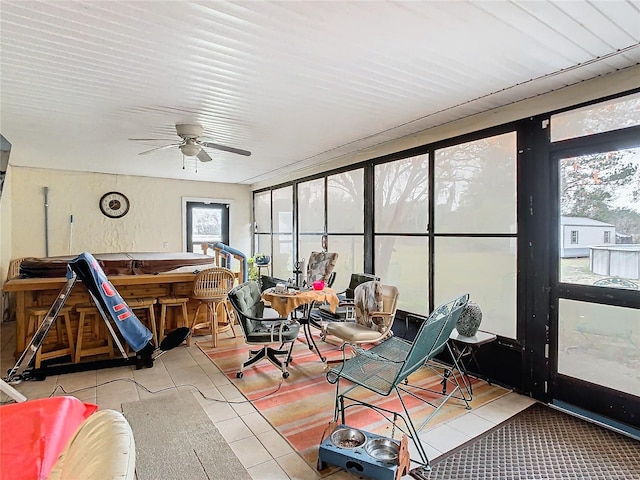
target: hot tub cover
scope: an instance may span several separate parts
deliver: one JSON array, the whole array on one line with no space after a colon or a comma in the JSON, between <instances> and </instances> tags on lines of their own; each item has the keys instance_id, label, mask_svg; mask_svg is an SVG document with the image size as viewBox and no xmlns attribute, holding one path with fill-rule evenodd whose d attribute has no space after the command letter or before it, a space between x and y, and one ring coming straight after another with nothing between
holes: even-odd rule
<instances>
[{"instance_id":1,"label":"hot tub cover","mask_svg":"<svg viewBox=\"0 0 640 480\"><path fill-rule=\"evenodd\" d=\"M172 253L162 252L148 252L124 253L105 253L93 255L97 260L107 276L116 275L154 274L167 272L181 267L211 264L213 261L212 257L203 254L179 252ZM20 278L46 278L65 277L67 264L77 256L57 256L53 257L28 257L21 262L20 273Z\"/></svg>"}]
</instances>

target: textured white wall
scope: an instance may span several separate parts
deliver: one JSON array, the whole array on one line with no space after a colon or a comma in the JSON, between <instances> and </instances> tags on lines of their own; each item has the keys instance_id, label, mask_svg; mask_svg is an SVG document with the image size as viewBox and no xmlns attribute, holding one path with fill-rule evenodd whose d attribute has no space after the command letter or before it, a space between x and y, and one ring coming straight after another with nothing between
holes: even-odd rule
<instances>
[{"instance_id":1,"label":"textured white wall","mask_svg":"<svg viewBox=\"0 0 640 480\"><path fill-rule=\"evenodd\" d=\"M14 168L9 165L0 200L0 287L5 281L7 274L8 267L11 257L11 200L12 196L11 179ZM4 312L4 302L2 305L0 319ZM5 300L3 295L2 299Z\"/></svg>"},{"instance_id":2,"label":"textured white wall","mask_svg":"<svg viewBox=\"0 0 640 480\"><path fill-rule=\"evenodd\" d=\"M11 180L13 167L9 166L0 198L0 261L4 262L5 258L5 249L9 249L11 242L11 238L10 234L11 230L11 199L12 195ZM0 277L4 278L7 273L0 273Z\"/></svg>"},{"instance_id":3,"label":"textured white wall","mask_svg":"<svg viewBox=\"0 0 640 480\"><path fill-rule=\"evenodd\" d=\"M45 256L45 223L44 186L49 188L48 214L49 256L76 254L85 251L94 253L163 251L164 242L167 242L167 252L182 252L182 197L199 197L230 201L230 245L250 254L250 187L243 185L149 178L143 177L74 172L18 167L13 167L11 209L11 257ZM120 191L130 199L131 207L127 215L119 219L111 219L102 214L98 205L100 197L108 191ZM72 247L70 252L69 243L71 230L70 215L73 219Z\"/></svg>"}]
</instances>

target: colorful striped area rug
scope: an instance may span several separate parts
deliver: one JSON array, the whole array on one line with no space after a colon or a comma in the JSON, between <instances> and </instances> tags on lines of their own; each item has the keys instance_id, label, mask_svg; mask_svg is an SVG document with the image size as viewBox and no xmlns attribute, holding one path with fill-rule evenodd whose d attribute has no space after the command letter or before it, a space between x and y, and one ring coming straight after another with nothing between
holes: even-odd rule
<instances>
[{"instance_id":1,"label":"colorful striped area rug","mask_svg":"<svg viewBox=\"0 0 640 480\"><path fill-rule=\"evenodd\" d=\"M292 362L289 367L290 376L286 380L282 379L281 372L267 361L258 362L255 366L245 369L243 379L235 378L240 366L248 357L248 347L241 334L237 338L219 338L217 348L198 344L204 352L268 421L312 467L316 467L319 447L325 427L333 420L336 387L326 380L327 366L321 362L315 352L309 349L303 336L299 337L294 348ZM392 436L392 425L371 409L357 406L347 409L346 424L380 435L398 438L402 435L397 428ZM473 394L472 408L476 408L509 392L502 387L489 385L484 381L473 379ZM413 385L441 392L441 377L429 368L422 368L409 377L409 382ZM427 427L452 419L467 412L463 401L451 398L430 421ZM384 397L366 391L357 393L358 398L387 409L401 411L401 406L395 394ZM426 403L410 398L403 397L409 407L414 424L418 427L433 410ZM342 359L342 355L337 346L321 341L317 335L315 339L321 353L330 360ZM429 394L429 398L437 402L442 397L437 394Z\"/></svg>"}]
</instances>

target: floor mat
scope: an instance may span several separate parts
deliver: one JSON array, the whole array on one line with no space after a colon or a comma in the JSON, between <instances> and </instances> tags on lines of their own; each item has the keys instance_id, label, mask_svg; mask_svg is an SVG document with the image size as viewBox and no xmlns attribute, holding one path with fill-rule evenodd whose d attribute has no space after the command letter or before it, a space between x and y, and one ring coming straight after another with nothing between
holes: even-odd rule
<instances>
[{"instance_id":1,"label":"floor mat","mask_svg":"<svg viewBox=\"0 0 640 480\"><path fill-rule=\"evenodd\" d=\"M179 392L177 393L166 393L142 400L122 404L123 414L131 426L135 440L136 452L136 480L201 480L220 479L251 480L251 477L224 438L191 392Z\"/></svg>"},{"instance_id":2,"label":"floor mat","mask_svg":"<svg viewBox=\"0 0 640 480\"><path fill-rule=\"evenodd\" d=\"M412 472L412 477L422 480L456 479L461 480L473 479L496 480L563 480L567 479L620 480L640 479L640 442L602 427L561 412L542 404L535 404L509 420L479 437L436 459L430 472L422 475Z\"/></svg>"}]
</instances>

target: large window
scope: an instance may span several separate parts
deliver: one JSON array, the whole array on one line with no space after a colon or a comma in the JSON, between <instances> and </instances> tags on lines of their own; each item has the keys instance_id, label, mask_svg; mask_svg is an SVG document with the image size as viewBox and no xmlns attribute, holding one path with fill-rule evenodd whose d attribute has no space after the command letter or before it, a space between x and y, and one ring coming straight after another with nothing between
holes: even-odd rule
<instances>
[{"instance_id":1,"label":"large window","mask_svg":"<svg viewBox=\"0 0 640 480\"><path fill-rule=\"evenodd\" d=\"M640 365L640 324L638 310L613 306L563 299L559 299L559 315L558 373L632 394L640 397L640 381L638 381L638 369Z\"/></svg>"},{"instance_id":2,"label":"large window","mask_svg":"<svg viewBox=\"0 0 640 480\"><path fill-rule=\"evenodd\" d=\"M579 137L640 125L640 93L634 94L569 111L551 116L551 141L557 141Z\"/></svg>"},{"instance_id":3,"label":"large window","mask_svg":"<svg viewBox=\"0 0 640 480\"><path fill-rule=\"evenodd\" d=\"M515 132L500 135L437 150L435 160L435 233L470 233L499 234L516 232L516 157L517 149Z\"/></svg>"},{"instance_id":4,"label":"large window","mask_svg":"<svg viewBox=\"0 0 640 480\"><path fill-rule=\"evenodd\" d=\"M470 299L479 305L483 313L481 329L514 339L516 335L516 281L517 263L515 238L464 237L438 237L435 242L434 279L436 304L440 304L465 293L470 293Z\"/></svg>"},{"instance_id":5,"label":"large window","mask_svg":"<svg viewBox=\"0 0 640 480\"><path fill-rule=\"evenodd\" d=\"M281 278L288 278L292 275L293 267L293 188L289 186L272 191L272 227L273 235L272 272L274 276Z\"/></svg>"},{"instance_id":6,"label":"large window","mask_svg":"<svg viewBox=\"0 0 640 480\"><path fill-rule=\"evenodd\" d=\"M254 194L254 211L255 233L271 233L271 191Z\"/></svg>"},{"instance_id":7,"label":"large window","mask_svg":"<svg viewBox=\"0 0 640 480\"><path fill-rule=\"evenodd\" d=\"M332 252L338 252L339 254L334 270L336 274L335 282L333 286L337 291L344 291L349 284L351 273L364 273L364 244L362 235L329 235L328 240L328 250Z\"/></svg>"},{"instance_id":8,"label":"large window","mask_svg":"<svg viewBox=\"0 0 640 480\"><path fill-rule=\"evenodd\" d=\"M299 259L302 260L308 260L311 252L315 251L317 252L322 250L321 246L322 244L322 235L318 234L311 235L307 234L308 235L300 235L298 239Z\"/></svg>"},{"instance_id":9,"label":"large window","mask_svg":"<svg viewBox=\"0 0 640 480\"><path fill-rule=\"evenodd\" d=\"M203 244L207 244L207 250L214 244L218 242L228 244L229 240L229 208L228 204L212 203L201 201L186 201L186 230L187 252L203 253Z\"/></svg>"},{"instance_id":10,"label":"large window","mask_svg":"<svg viewBox=\"0 0 640 480\"><path fill-rule=\"evenodd\" d=\"M429 314L429 240L428 236L429 208L429 155L425 154L376 165L374 171L374 221L375 231L374 254L375 274L381 278L383 282L396 285L401 293L398 302L399 308L423 315Z\"/></svg>"},{"instance_id":11,"label":"large window","mask_svg":"<svg viewBox=\"0 0 640 480\"><path fill-rule=\"evenodd\" d=\"M297 196L298 202L298 232L301 234L309 234L322 235L325 231L325 178L305 182L301 182L298 186ZM300 249L300 254L306 254L306 250Z\"/></svg>"},{"instance_id":12,"label":"large window","mask_svg":"<svg viewBox=\"0 0 640 480\"><path fill-rule=\"evenodd\" d=\"M439 304L463 293L469 293L472 300L479 305L483 312L482 329L515 339L517 322L516 307L517 256L516 248L517 212L516 189L516 159L517 155L516 132L512 132L454 146L435 151L434 184L435 219L434 226L436 239L434 249L434 282L435 304Z\"/></svg>"},{"instance_id":13,"label":"large window","mask_svg":"<svg viewBox=\"0 0 640 480\"><path fill-rule=\"evenodd\" d=\"M272 255L271 200L271 192L267 191L254 194L254 253L258 253L271 256Z\"/></svg>"},{"instance_id":14,"label":"large window","mask_svg":"<svg viewBox=\"0 0 640 480\"><path fill-rule=\"evenodd\" d=\"M621 288L634 288L639 282L640 249L633 237L640 238L640 147L613 151L605 151L561 158L559 162L560 198L560 281L566 283L602 286L616 285Z\"/></svg>"},{"instance_id":15,"label":"large window","mask_svg":"<svg viewBox=\"0 0 640 480\"><path fill-rule=\"evenodd\" d=\"M359 169L327 177L328 179L327 212L327 233L351 233L363 234L364 216L364 202L363 169Z\"/></svg>"},{"instance_id":16,"label":"large window","mask_svg":"<svg viewBox=\"0 0 640 480\"><path fill-rule=\"evenodd\" d=\"M297 187L298 211L298 260L306 263L312 251L321 251L322 237L325 233L326 213L325 209L326 191L325 186L326 178L318 179L299 183Z\"/></svg>"},{"instance_id":17,"label":"large window","mask_svg":"<svg viewBox=\"0 0 640 480\"><path fill-rule=\"evenodd\" d=\"M375 166L375 233L407 233L428 234L428 213L429 157L425 154ZM384 257L388 257L388 251L376 251L376 268L383 268ZM388 247L392 248L392 244Z\"/></svg>"},{"instance_id":18,"label":"large window","mask_svg":"<svg viewBox=\"0 0 640 480\"><path fill-rule=\"evenodd\" d=\"M288 186L272 190L272 233L274 274L282 278L290 278L293 258L291 239L297 238L297 259L307 259L311 251L320 250L322 235L328 235L328 250L340 254L335 269L337 291L346 287L351 273L364 272L368 260L383 282L397 286L400 290L399 309L426 316L435 305L466 292L482 307L484 315L483 328L514 339L516 332L517 211L516 192L516 132L509 132L436 150L433 171L430 166L431 158L428 152L299 182L294 187ZM372 237L368 252L365 216L368 212L374 216L369 226ZM372 183L367 199L365 183L368 170ZM295 227L292 207L294 202L297 206ZM430 182L434 183L434 191L430 193ZM268 239L258 236L263 245ZM295 203L292 197L294 190L297 194ZM430 218L430 211L435 211L434 218Z\"/></svg>"},{"instance_id":19,"label":"large window","mask_svg":"<svg viewBox=\"0 0 640 480\"><path fill-rule=\"evenodd\" d=\"M429 312L429 240L427 236L421 237L407 236L375 235L376 266L375 273L385 283L397 286L400 292L398 300L398 307L410 312L426 316Z\"/></svg>"},{"instance_id":20,"label":"large window","mask_svg":"<svg viewBox=\"0 0 640 480\"><path fill-rule=\"evenodd\" d=\"M327 220L328 250L339 254L334 270L337 274L334 286L338 291L344 290L348 285L351 273L364 273L364 169L357 169L327 177Z\"/></svg>"}]
</instances>

